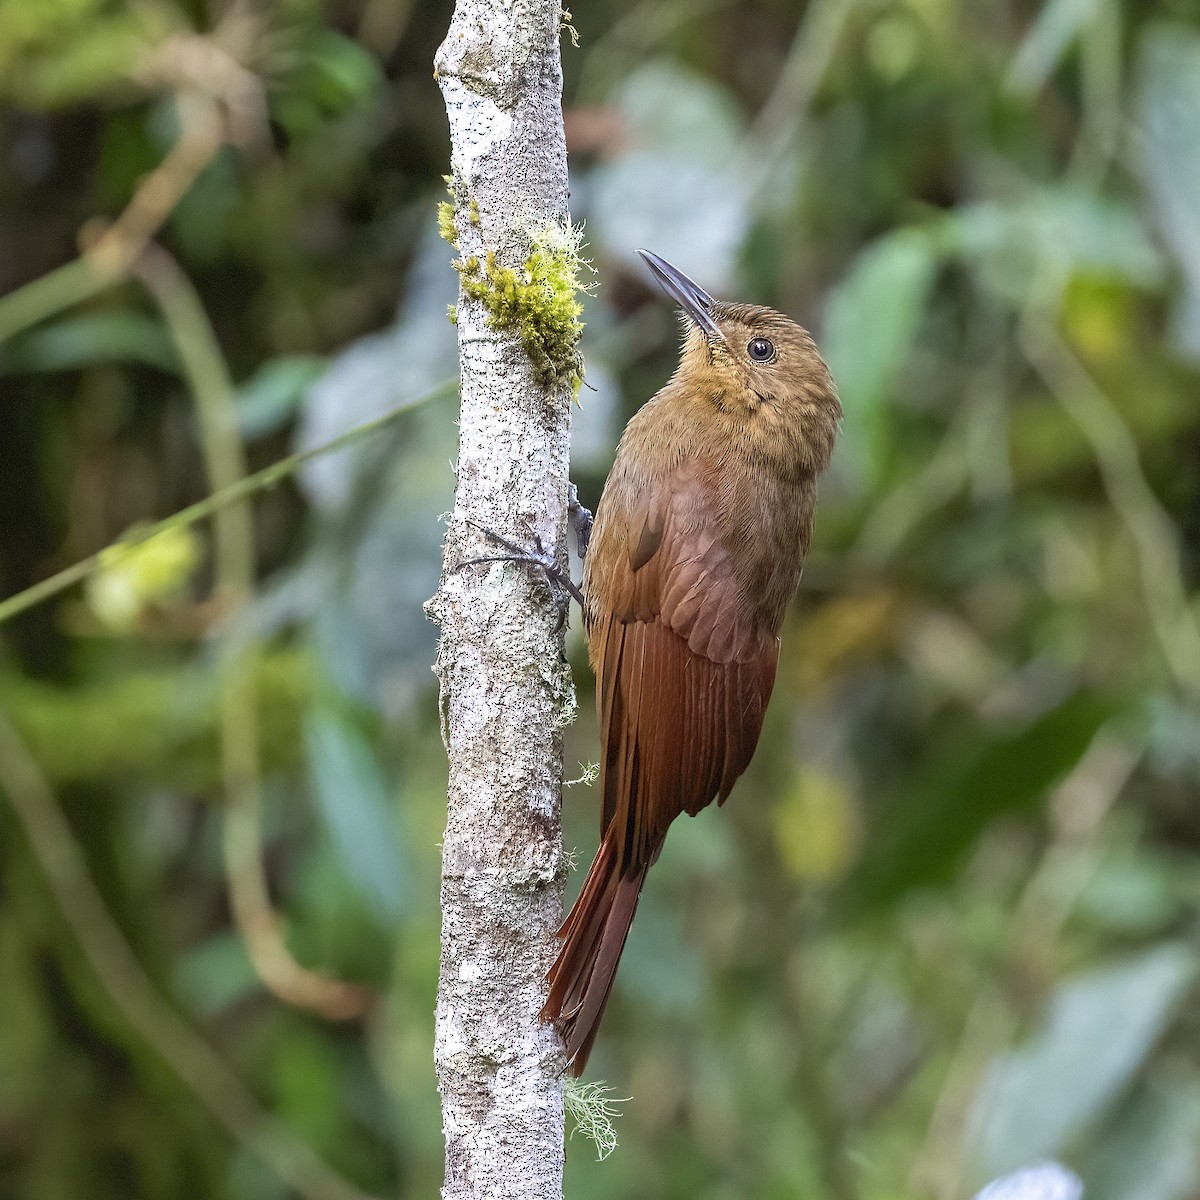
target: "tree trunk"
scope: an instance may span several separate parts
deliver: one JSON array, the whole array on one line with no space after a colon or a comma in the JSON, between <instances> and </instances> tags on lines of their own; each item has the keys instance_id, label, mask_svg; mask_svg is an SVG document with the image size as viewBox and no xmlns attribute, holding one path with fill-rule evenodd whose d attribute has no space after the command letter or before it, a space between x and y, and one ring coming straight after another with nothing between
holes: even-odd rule
<instances>
[{"instance_id":1,"label":"tree trunk","mask_svg":"<svg viewBox=\"0 0 1200 1200\"><path fill-rule=\"evenodd\" d=\"M552 596L541 572L518 563L460 566L462 558L498 552L466 519L486 524L524 545L562 546L567 494L571 394L561 376L549 382L531 359L519 331L488 315L486 300L464 289L457 312L461 353L461 422L455 505L446 540L443 581L428 609L443 629L437 661L449 758L448 818L444 841L441 897L443 929L435 1050L446 1143L445 1200L557 1200L562 1190L563 1103L561 1047L556 1031L537 1020L561 914L564 866L559 818L562 766L561 730L574 713L574 697ZM562 123L559 0L458 0L449 34L435 61L450 120L459 273L470 278L472 259L521 272L540 230L568 227L566 157Z\"/></svg>"}]
</instances>

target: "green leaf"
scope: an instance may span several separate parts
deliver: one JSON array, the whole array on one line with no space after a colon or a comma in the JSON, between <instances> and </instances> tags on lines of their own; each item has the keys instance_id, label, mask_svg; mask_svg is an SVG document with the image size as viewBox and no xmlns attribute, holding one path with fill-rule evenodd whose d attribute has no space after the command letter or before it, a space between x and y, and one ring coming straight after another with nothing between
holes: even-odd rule
<instances>
[{"instance_id":1,"label":"green leaf","mask_svg":"<svg viewBox=\"0 0 1200 1200\"><path fill-rule=\"evenodd\" d=\"M1115 1101L1164 1031L1196 975L1195 951L1183 944L1167 944L1115 967L1091 971L1063 985L1052 998L1044 1026L1023 1048L1001 1057L990 1070L972 1114L977 1160L987 1174L996 1174L1061 1150Z\"/></svg>"},{"instance_id":2,"label":"green leaf","mask_svg":"<svg viewBox=\"0 0 1200 1200\"><path fill-rule=\"evenodd\" d=\"M332 30L323 29L314 32L299 48L294 67L272 92L269 98L273 117L284 125L292 136L307 134L329 118L335 118L364 103L378 90L383 80L378 63L357 43Z\"/></svg>"},{"instance_id":3,"label":"green leaf","mask_svg":"<svg viewBox=\"0 0 1200 1200\"><path fill-rule=\"evenodd\" d=\"M276 1041L271 1068L275 1107L283 1119L317 1149L327 1153L346 1141L344 1096L340 1094L345 1086L334 1044L311 1026L295 1025Z\"/></svg>"},{"instance_id":4,"label":"green leaf","mask_svg":"<svg viewBox=\"0 0 1200 1200\"><path fill-rule=\"evenodd\" d=\"M1145 718L1148 747L1157 769L1165 774L1200 765L1200 712L1170 696L1161 694L1148 696L1145 703Z\"/></svg>"},{"instance_id":5,"label":"green leaf","mask_svg":"<svg viewBox=\"0 0 1200 1200\"><path fill-rule=\"evenodd\" d=\"M685 68L675 60L655 59L643 64L623 78L614 101L635 143L653 152L704 165L715 170L727 169L739 148L744 123L735 98L724 85L710 77Z\"/></svg>"},{"instance_id":6,"label":"green leaf","mask_svg":"<svg viewBox=\"0 0 1200 1200\"><path fill-rule=\"evenodd\" d=\"M179 370L177 352L159 320L135 311L88 314L66 318L39 328L6 345L0 353L0 374L73 370L101 362L128 361L170 372Z\"/></svg>"},{"instance_id":7,"label":"green leaf","mask_svg":"<svg viewBox=\"0 0 1200 1200\"><path fill-rule=\"evenodd\" d=\"M1126 1105L1094 1150L1087 1168L1087 1200L1191 1200L1200 1181L1200 1084L1190 1081L1164 1083L1144 1090Z\"/></svg>"},{"instance_id":8,"label":"green leaf","mask_svg":"<svg viewBox=\"0 0 1200 1200\"><path fill-rule=\"evenodd\" d=\"M988 201L962 207L940 227L948 250L964 256L979 273L984 284L997 296L1013 305L1023 304L1039 266L1044 260L1057 260L1072 273L1122 280L1143 288L1160 284L1164 274L1162 257L1150 241L1138 213L1128 205L1072 186L1041 189L1018 203L1003 205Z\"/></svg>"},{"instance_id":9,"label":"green leaf","mask_svg":"<svg viewBox=\"0 0 1200 1200\"><path fill-rule=\"evenodd\" d=\"M1080 895L1078 906L1079 915L1099 928L1127 935L1146 937L1165 928L1176 918L1179 908L1173 871L1168 861L1145 852L1139 853L1127 852L1106 857L1099 865Z\"/></svg>"},{"instance_id":10,"label":"green leaf","mask_svg":"<svg viewBox=\"0 0 1200 1200\"><path fill-rule=\"evenodd\" d=\"M191 1011L202 1017L212 1017L226 1010L246 996L261 989L261 982L249 960L242 937L230 932L224 932L206 940L187 952L175 968L175 990Z\"/></svg>"},{"instance_id":11,"label":"green leaf","mask_svg":"<svg viewBox=\"0 0 1200 1200\"><path fill-rule=\"evenodd\" d=\"M1011 64L1005 86L1019 94L1030 94L1040 89L1056 68L1069 47L1100 11L1100 0L1049 0L1037 15Z\"/></svg>"},{"instance_id":12,"label":"green leaf","mask_svg":"<svg viewBox=\"0 0 1200 1200\"><path fill-rule=\"evenodd\" d=\"M235 149L228 145L221 148L184 194L170 216L170 226L177 240L180 254L192 264L215 262L225 249L229 223L240 198L241 174Z\"/></svg>"},{"instance_id":13,"label":"green leaf","mask_svg":"<svg viewBox=\"0 0 1200 1200\"><path fill-rule=\"evenodd\" d=\"M268 361L247 381L239 387L237 397L240 427L244 437L251 440L276 432L297 412L310 384L320 377L326 366L325 360L315 356L285 356Z\"/></svg>"},{"instance_id":14,"label":"green leaf","mask_svg":"<svg viewBox=\"0 0 1200 1200\"><path fill-rule=\"evenodd\" d=\"M848 894L867 907L886 903L913 887L947 882L987 824L1004 813L1031 811L1043 801L1051 787L1077 763L1101 725L1118 711L1116 702L1082 691L1018 731L998 736L979 733L972 738L957 734L927 750L928 767L907 789L881 823L880 835L867 841L873 848L850 883Z\"/></svg>"},{"instance_id":15,"label":"green leaf","mask_svg":"<svg viewBox=\"0 0 1200 1200\"><path fill-rule=\"evenodd\" d=\"M331 30L321 30L312 39L308 47L313 73L311 77L314 98L330 112L336 113L365 98L382 82L382 76L376 59L353 40Z\"/></svg>"},{"instance_id":16,"label":"green leaf","mask_svg":"<svg viewBox=\"0 0 1200 1200\"><path fill-rule=\"evenodd\" d=\"M331 706L320 706L312 713L305 725L305 741L310 777L322 817L347 874L382 925L393 925L403 906L405 869L401 858L397 826L392 813L393 795L382 769L364 733L349 716Z\"/></svg>"},{"instance_id":17,"label":"green leaf","mask_svg":"<svg viewBox=\"0 0 1200 1200\"><path fill-rule=\"evenodd\" d=\"M850 266L849 272L833 291L827 302L822 343L825 357L838 388L845 413L845 433L838 452L840 461L849 461L858 477L870 485L879 477L888 426L886 404L893 383L909 357L922 319L939 259L934 242L923 229L902 228L867 246Z\"/></svg>"},{"instance_id":18,"label":"green leaf","mask_svg":"<svg viewBox=\"0 0 1200 1200\"><path fill-rule=\"evenodd\" d=\"M28 108L57 108L91 99L120 87L129 88L139 62L181 22L171 6L146 4L111 6L96 0L8 0L0 6L0 94L11 95Z\"/></svg>"}]
</instances>

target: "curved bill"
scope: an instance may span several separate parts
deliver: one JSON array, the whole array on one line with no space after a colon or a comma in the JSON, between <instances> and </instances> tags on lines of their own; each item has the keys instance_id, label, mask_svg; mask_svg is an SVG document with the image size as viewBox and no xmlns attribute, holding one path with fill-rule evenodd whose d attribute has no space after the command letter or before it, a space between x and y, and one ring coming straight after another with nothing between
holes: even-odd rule
<instances>
[{"instance_id":1,"label":"curved bill","mask_svg":"<svg viewBox=\"0 0 1200 1200\"><path fill-rule=\"evenodd\" d=\"M656 254L640 248L638 252L650 269L666 294L677 302L689 318L709 337L724 341L724 335L712 316L713 298L703 289L681 271Z\"/></svg>"}]
</instances>

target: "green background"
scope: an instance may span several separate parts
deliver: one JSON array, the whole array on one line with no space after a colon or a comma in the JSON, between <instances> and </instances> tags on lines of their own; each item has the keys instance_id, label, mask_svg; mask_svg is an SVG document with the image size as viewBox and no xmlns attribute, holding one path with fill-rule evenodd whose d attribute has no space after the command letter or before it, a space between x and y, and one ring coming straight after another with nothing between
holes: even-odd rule
<instances>
[{"instance_id":1,"label":"green background","mask_svg":"<svg viewBox=\"0 0 1200 1200\"><path fill-rule=\"evenodd\" d=\"M964 1198L986 1178L1050 1155L1082 1172L1093 1200L1186 1200L1200 1193L1200 188L1200 6L1185 0L973 3L969 0L593 0L562 38L573 216L585 223L598 285L588 299L572 475L594 505L623 423L672 370L676 325L633 252L651 247L722 297L774 304L813 329L838 382L847 414L758 755L729 803L675 827L647 888L589 1073L615 1089L619 1148L603 1162L581 1134L567 1145L571 1198ZM423 602L435 589L455 444L455 399L442 390L351 450L319 458L253 503L254 597L223 643L257 658L265 869L286 942L301 964L373 989L370 1016L336 1023L283 1004L259 983L232 925L222 868L220 666L223 601L209 523L152 543L0 629L0 1198L206 1197L265 1200L296 1194L260 1157L235 1101L247 1088L286 1131L283 1158L306 1144L357 1187L380 1196L432 1197L441 1182L440 1120L432 1062L445 768ZM445 2L0 0L0 326L12 333L0 353L0 595L7 596L210 492L193 360L215 335L217 380L232 379L238 447L254 469L423 396L456 373L451 250L436 235L449 140L431 61L451 15ZM160 214L176 309L135 279L50 296L79 247L124 210L149 171L195 145L222 113L226 143L199 152L192 185ZM576 620L568 641L582 708L567 736L568 777L598 756L590 682ZM215 1090L201 1099L159 1053L199 1035L214 1051ZM596 843L596 789L581 783L563 792L567 840L586 864ZM121 986L163 998L162 1009L121 1002ZM59 902L82 898L84 921L67 922ZM107 910L135 956L112 948ZM309 1196L339 1194L309 1172Z\"/></svg>"}]
</instances>

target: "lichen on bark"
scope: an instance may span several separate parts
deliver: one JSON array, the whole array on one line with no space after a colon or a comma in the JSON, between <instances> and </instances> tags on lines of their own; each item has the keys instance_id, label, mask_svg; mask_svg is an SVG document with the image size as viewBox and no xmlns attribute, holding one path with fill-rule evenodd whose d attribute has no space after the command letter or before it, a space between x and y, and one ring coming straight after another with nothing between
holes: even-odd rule
<instances>
[{"instance_id":1,"label":"lichen on bark","mask_svg":"<svg viewBox=\"0 0 1200 1200\"><path fill-rule=\"evenodd\" d=\"M568 230L566 158L561 119L560 6L545 0L458 0L451 28L435 62L450 121L452 206L439 213L439 228L457 244L461 289L455 312L460 337L461 405L456 497L446 538L443 580L428 609L443 629L437 659L450 764L442 883L443 937L435 1054L446 1141L444 1200L559 1200L562 1185L563 1105L561 1046L555 1030L537 1020L562 908L565 867L559 822L562 769L561 720L570 686L553 602L542 580L513 563L460 568L461 559L494 551L467 519L488 525L525 544L563 545L567 495L571 378L565 347L577 352L559 277L537 297L529 265L541 230Z\"/></svg>"}]
</instances>

